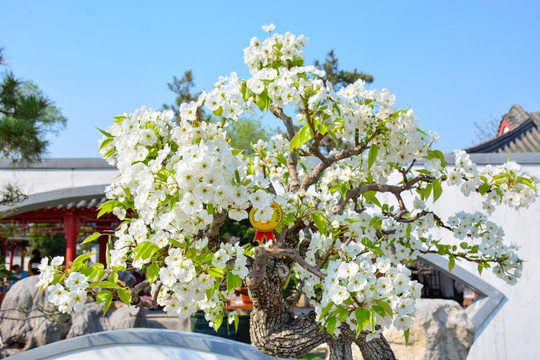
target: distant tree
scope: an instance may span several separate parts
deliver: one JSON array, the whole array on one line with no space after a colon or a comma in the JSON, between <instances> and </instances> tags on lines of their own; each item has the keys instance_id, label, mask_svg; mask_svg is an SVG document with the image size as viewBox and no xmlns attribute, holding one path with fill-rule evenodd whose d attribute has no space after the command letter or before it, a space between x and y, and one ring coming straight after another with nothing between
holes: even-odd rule
<instances>
[{"instance_id":1,"label":"distant tree","mask_svg":"<svg viewBox=\"0 0 540 360\"><path fill-rule=\"evenodd\" d=\"M181 103L188 103L192 101L196 101L197 96L194 92L195 83L194 83L192 70L186 70L181 78L177 78L176 76L173 76L173 81L167 84L169 89L176 94L176 96L174 104L163 104L163 109L172 110L176 117L180 116L179 115L179 111Z\"/></svg>"},{"instance_id":2,"label":"distant tree","mask_svg":"<svg viewBox=\"0 0 540 360\"><path fill-rule=\"evenodd\" d=\"M330 50L326 57L325 62L321 64L318 60L315 60L314 65L321 70L324 70L326 74L323 80L331 82L334 86L335 90L339 90L339 88L349 85L360 79L367 83L371 83L375 80L373 76L362 72L358 72L357 69L350 71L340 70L338 64L338 60L335 55L334 50Z\"/></svg>"},{"instance_id":3,"label":"distant tree","mask_svg":"<svg viewBox=\"0 0 540 360\"><path fill-rule=\"evenodd\" d=\"M52 225L47 223L42 223L40 224L35 224L31 230L29 237L30 252L36 249L39 250L42 257L46 257L63 256L66 250L66 242L65 238L63 234L53 233L48 233L45 231L40 231Z\"/></svg>"},{"instance_id":4,"label":"distant tree","mask_svg":"<svg viewBox=\"0 0 540 360\"><path fill-rule=\"evenodd\" d=\"M30 81L18 80L12 72L7 71L1 75L0 86L0 155L22 164L29 164L40 160L45 153L48 145L47 134L51 132L55 133L64 128L67 120L49 98L40 90L36 84ZM0 49L0 65L6 65L6 61L2 56L2 49Z\"/></svg>"},{"instance_id":5,"label":"distant tree","mask_svg":"<svg viewBox=\"0 0 540 360\"><path fill-rule=\"evenodd\" d=\"M473 124L475 128L474 135L475 133L475 141L474 139L475 144L481 143L491 139L495 137L499 128L500 120L496 118L492 115L490 115L489 119L484 119L480 121L474 121Z\"/></svg>"},{"instance_id":6,"label":"distant tree","mask_svg":"<svg viewBox=\"0 0 540 360\"><path fill-rule=\"evenodd\" d=\"M229 131L231 135L230 144L237 149L244 149L246 154L253 154L254 152L250 144L260 139L264 141L268 141L272 135L273 132L263 127L261 123L258 119L250 117L241 117L235 122L230 122Z\"/></svg>"},{"instance_id":7,"label":"distant tree","mask_svg":"<svg viewBox=\"0 0 540 360\"><path fill-rule=\"evenodd\" d=\"M245 154L252 154L253 150L251 146L253 139L268 141L273 132L263 127L259 119L249 117L243 117L230 124L228 131L231 135L231 145L238 149L243 149ZM173 77L173 81L168 84L169 89L176 94L175 104L164 104L163 109L168 110L172 110L176 119L179 120L179 110L182 103L188 104L190 102L197 100L198 95L195 95L195 85L192 70L187 70L181 78ZM201 108L199 110L199 119L206 121L216 121L217 118L214 119Z\"/></svg>"}]
</instances>

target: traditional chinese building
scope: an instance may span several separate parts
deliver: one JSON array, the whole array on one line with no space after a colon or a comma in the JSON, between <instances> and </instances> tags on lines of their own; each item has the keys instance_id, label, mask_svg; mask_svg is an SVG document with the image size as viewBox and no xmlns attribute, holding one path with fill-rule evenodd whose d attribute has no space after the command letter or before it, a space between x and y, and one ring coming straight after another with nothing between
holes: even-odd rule
<instances>
[{"instance_id":1,"label":"traditional chinese building","mask_svg":"<svg viewBox=\"0 0 540 360\"><path fill-rule=\"evenodd\" d=\"M468 153L533 153L540 152L540 112L527 112L518 104L512 106L507 114L503 115L495 137L475 146L465 149Z\"/></svg>"}]
</instances>

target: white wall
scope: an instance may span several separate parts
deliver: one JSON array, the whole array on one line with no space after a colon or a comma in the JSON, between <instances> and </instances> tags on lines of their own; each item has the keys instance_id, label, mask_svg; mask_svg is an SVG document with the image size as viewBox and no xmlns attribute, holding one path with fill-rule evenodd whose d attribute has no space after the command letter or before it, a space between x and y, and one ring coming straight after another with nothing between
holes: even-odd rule
<instances>
[{"instance_id":1,"label":"white wall","mask_svg":"<svg viewBox=\"0 0 540 360\"><path fill-rule=\"evenodd\" d=\"M481 278L499 290L506 296L507 300L487 323L483 329L479 329L475 342L467 358L471 360L502 359L538 359L540 355L540 337L538 327L540 323L540 278L540 197L536 202L527 209L513 210L505 206L497 209L490 219L503 227L506 241L518 243L521 248L519 254L525 261L523 275L516 285L510 286L487 270L483 271ZM480 195L474 194L467 198L460 193L457 187L448 187L433 209L442 214L443 219L460 211L472 212L482 209ZM540 154L537 164L530 164L522 165L540 179ZM462 261L457 264L474 274L478 274L476 265ZM439 233L449 241L459 242L448 235L446 230Z\"/></svg>"}]
</instances>

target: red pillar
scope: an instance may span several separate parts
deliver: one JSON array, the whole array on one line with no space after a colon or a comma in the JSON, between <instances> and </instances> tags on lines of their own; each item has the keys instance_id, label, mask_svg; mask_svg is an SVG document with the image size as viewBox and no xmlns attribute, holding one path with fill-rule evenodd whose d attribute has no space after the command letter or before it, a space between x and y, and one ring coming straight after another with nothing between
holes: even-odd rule
<instances>
[{"instance_id":1,"label":"red pillar","mask_svg":"<svg viewBox=\"0 0 540 360\"><path fill-rule=\"evenodd\" d=\"M12 271L13 265L14 250L13 245L10 249L10 257L9 266L9 270Z\"/></svg>"},{"instance_id":2,"label":"red pillar","mask_svg":"<svg viewBox=\"0 0 540 360\"><path fill-rule=\"evenodd\" d=\"M69 212L64 215L64 230L66 241L66 264L69 268L69 262L73 262L76 257L77 237L80 231L80 221L78 216L73 213Z\"/></svg>"},{"instance_id":3,"label":"red pillar","mask_svg":"<svg viewBox=\"0 0 540 360\"><path fill-rule=\"evenodd\" d=\"M106 250L107 245L108 237L107 235L101 235L98 240L99 244L99 262L104 265L106 266L106 254L107 248Z\"/></svg>"}]
</instances>

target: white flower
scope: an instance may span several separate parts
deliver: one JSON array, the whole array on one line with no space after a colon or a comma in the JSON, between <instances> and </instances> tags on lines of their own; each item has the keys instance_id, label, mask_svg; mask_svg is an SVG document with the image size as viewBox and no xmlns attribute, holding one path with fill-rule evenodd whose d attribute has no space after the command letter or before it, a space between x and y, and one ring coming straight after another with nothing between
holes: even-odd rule
<instances>
[{"instance_id":1,"label":"white flower","mask_svg":"<svg viewBox=\"0 0 540 360\"><path fill-rule=\"evenodd\" d=\"M409 283L410 280L408 276L403 273L399 273L394 279L393 282L393 286L395 290L399 293L403 293L409 291L410 288Z\"/></svg>"},{"instance_id":2,"label":"white flower","mask_svg":"<svg viewBox=\"0 0 540 360\"><path fill-rule=\"evenodd\" d=\"M339 284L335 284L329 291L329 293L330 297L335 304L338 305L342 304L344 300L346 300L349 296L349 292L348 292L346 287Z\"/></svg>"},{"instance_id":3,"label":"white flower","mask_svg":"<svg viewBox=\"0 0 540 360\"><path fill-rule=\"evenodd\" d=\"M393 288L392 284L392 280L386 277L382 277L378 279L377 278L376 287L376 291L383 296L387 295L391 292Z\"/></svg>"},{"instance_id":4,"label":"white flower","mask_svg":"<svg viewBox=\"0 0 540 360\"><path fill-rule=\"evenodd\" d=\"M83 290L78 290L80 291L69 292L68 295L67 305L75 311L78 312L82 311L82 310L87 298L87 293Z\"/></svg>"},{"instance_id":5,"label":"white flower","mask_svg":"<svg viewBox=\"0 0 540 360\"><path fill-rule=\"evenodd\" d=\"M342 263L338 268L337 273L340 278L349 278L355 276L359 269L359 267L357 264L353 262L348 262L350 263Z\"/></svg>"},{"instance_id":6,"label":"white flower","mask_svg":"<svg viewBox=\"0 0 540 360\"><path fill-rule=\"evenodd\" d=\"M55 267L63 264L64 262L64 257L62 256L57 256L53 258L51 262L51 266Z\"/></svg>"},{"instance_id":7,"label":"white flower","mask_svg":"<svg viewBox=\"0 0 540 360\"><path fill-rule=\"evenodd\" d=\"M268 25L263 25L262 28L263 31L266 32L270 32L274 30L275 29L275 25L272 23Z\"/></svg>"},{"instance_id":8,"label":"white flower","mask_svg":"<svg viewBox=\"0 0 540 360\"><path fill-rule=\"evenodd\" d=\"M61 284L55 284L57 285L52 285L47 288L47 289L50 293L48 297L48 301L52 303L56 306L59 306L67 302L68 298L68 294L67 292Z\"/></svg>"},{"instance_id":9,"label":"white flower","mask_svg":"<svg viewBox=\"0 0 540 360\"><path fill-rule=\"evenodd\" d=\"M214 255L214 257L212 261L212 265L219 268L224 269L226 266L226 264L230 257L224 249L219 249Z\"/></svg>"},{"instance_id":10,"label":"white flower","mask_svg":"<svg viewBox=\"0 0 540 360\"><path fill-rule=\"evenodd\" d=\"M251 203L255 209L261 209L265 208L270 207L273 201L273 196L265 191L260 189L250 195L249 199Z\"/></svg>"},{"instance_id":11,"label":"white flower","mask_svg":"<svg viewBox=\"0 0 540 360\"><path fill-rule=\"evenodd\" d=\"M400 316L395 319L393 323L397 330L406 330L411 328L413 324L413 320L410 316L404 315L405 316Z\"/></svg>"},{"instance_id":12,"label":"white flower","mask_svg":"<svg viewBox=\"0 0 540 360\"><path fill-rule=\"evenodd\" d=\"M86 276L82 274L77 272L72 272L69 276L66 282L66 286L68 287L71 292L85 290L89 285L87 281L87 277Z\"/></svg>"}]
</instances>

